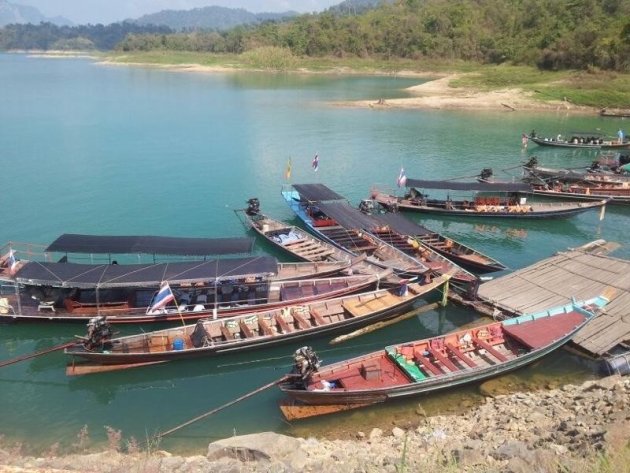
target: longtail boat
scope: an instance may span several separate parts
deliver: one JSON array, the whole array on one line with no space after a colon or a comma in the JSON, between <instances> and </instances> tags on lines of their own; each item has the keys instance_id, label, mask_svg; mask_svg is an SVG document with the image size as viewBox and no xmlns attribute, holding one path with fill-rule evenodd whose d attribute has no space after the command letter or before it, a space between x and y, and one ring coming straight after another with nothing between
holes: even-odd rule
<instances>
[{"instance_id":1,"label":"longtail boat","mask_svg":"<svg viewBox=\"0 0 630 473\"><path fill-rule=\"evenodd\" d=\"M565 199L580 202L599 202L605 198L608 204L620 204L625 205L630 204L630 186L614 186L598 185L591 183L571 183L554 182L547 184L531 184L533 194L542 196L551 197L555 199Z\"/></svg>"},{"instance_id":2,"label":"longtail boat","mask_svg":"<svg viewBox=\"0 0 630 473\"><path fill-rule=\"evenodd\" d=\"M493 377L522 367L546 355L569 341L609 301L601 296L593 299L550 309L540 313L530 314L426 339L389 346L382 350L321 367L317 356L307 347L300 348L294 355L295 364L293 376L278 386L290 399L281 405L282 413L290 420L335 412L382 402L393 399L444 389Z\"/></svg>"},{"instance_id":3,"label":"longtail boat","mask_svg":"<svg viewBox=\"0 0 630 473\"><path fill-rule=\"evenodd\" d=\"M553 181L582 183L586 185L602 185L611 187L616 186L621 187L630 185L630 175L607 171L592 167L568 169L543 167L533 163L530 162L523 166L525 173L524 179L535 184L542 183L548 183Z\"/></svg>"},{"instance_id":4,"label":"longtail boat","mask_svg":"<svg viewBox=\"0 0 630 473\"><path fill-rule=\"evenodd\" d=\"M574 133L567 137L544 137L530 134L527 138L531 141L540 146L551 147L571 148L584 149L603 150L624 149L630 147L630 141L626 139L622 141L607 138L600 134L591 132L592 133Z\"/></svg>"},{"instance_id":5,"label":"longtail boat","mask_svg":"<svg viewBox=\"0 0 630 473\"><path fill-rule=\"evenodd\" d=\"M66 355L88 362L87 364L73 361L67 370L67 374L73 375L120 369L186 358L211 356L269 347L283 343L347 331L395 316L449 281L450 274L436 278L388 289L379 289L366 293L257 313L243 315L226 319L203 319L194 324L112 339L111 332L106 324L95 319L88 326L88 338L65 350Z\"/></svg>"},{"instance_id":6,"label":"longtail boat","mask_svg":"<svg viewBox=\"0 0 630 473\"><path fill-rule=\"evenodd\" d=\"M3 296L0 301L0 321L81 322L98 315L107 315L112 323L140 323L194 320L216 314L228 316L259 310L266 310L292 300L315 300L330 296L338 296L369 288L375 281L369 278L322 279L349 269L351 262L279 263L275 258L267 256L180 261L145 264L121 264L113 263L93 264L68 262L65 255L61 262L26 260L17 258L24 255L31 257L33 253L20 253L13 244L8 250L4 259ZM163 305L157 299L163 286L167 288L167 301Z\"/></svg>"},{"instance_id":7,"label":"longtail boat","mask_svg":"<svg viewBox=\"0 0 630 473\"><path fill-rule=\"evenodd\" d=\"M410 191L401 197L375 189L371 190L371 198L386 208L395 211L412 211L430 214L449 215L458 217L527 219L538 218L569 217L582 212L603 207L608 202L605 198L592 202L534 202L528 200L528 196L534 195L529 184L521 183L513 183L438 181L407 179L406 186ZM448 191L446 198L433 198L417 189L428 189ZM453 199L450 195L450 191L464 191L468 196Z\"/></svg>"},{"instance_id":8,"label":"longtail boat","mask_svg":"<svg viewBox=\"0 0 630 473\"><path fill-rule=\"evenodd\" d=\"M479 274L505 270L507 267L497 260L457 241L451 238L431 230L410 220L399 213L389 212L377 214L377 218L387 227L400 235L404 235L435 251L464 268ZM373 209L373 201L367 201L369 206Z\"/></svg>"},{"instance_id":9,"label":"longtail boat","mask_svg":"<svg viewBox=\"0 0 630 473\"><path fill-rule=\"evenodd\" d=\"M248 207L238 211L243 213L249 227L271 244L299 260L312 262L325 261L351 261L352 254L336 246L315 237L303 230L293 225L273 219L260 211L260 204L257 198L248 199Z\"/></svg>"},{"instance_id":10,"label":"longtail boat","mask_svg":"<svg viewBox=\"0 0 630 473\"><path fill-rule=\"evenodd\" d=\"M390 268L400 275L412 277L426 273L431 270L426 264L383 241L366 230L362 221L368 217L346 203L343 197L322 184L294 184L291 189L283 189L282 194L285 200L293 211L305 224L312 231L321 238L340 248L356 256L364 254L369 262L385 268ZM344 214L344 224L340 223Z\"/></svg>"},{"instance_id":11,"label":"longtail boat","mask_svg":"<svg viewBox=\"0 0 630 473\"><path fill-rule=\"evenodd\" d=\"M246 225L275 247L297 259L314 263L326 261L333 262L351 262L349 270L354 274L375 274L380 272L382 268L366 260L365 255L356 257L347 251L318 238L306 231L293 225L273 219L260 211L260 201L256 198L248 199L248 208L235 211L244 215ZM397 282L401 279L392 275L387 278L393 282Z\"/></svg>"}]
</instances>

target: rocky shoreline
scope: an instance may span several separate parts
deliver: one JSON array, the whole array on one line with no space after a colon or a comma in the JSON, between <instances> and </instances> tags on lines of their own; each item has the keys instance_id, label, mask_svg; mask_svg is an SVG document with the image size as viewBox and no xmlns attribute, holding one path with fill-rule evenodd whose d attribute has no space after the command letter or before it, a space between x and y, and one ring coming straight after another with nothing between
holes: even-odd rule
<instances>
[{"instance_id":1,"label":"rocky shoreline","mask_svg":"<svg viewBox=\"0 0 630 473\"><path fill-rule=\"evenodd\" d=\"M0 450L0 472L93 472L97 473L138 472L176 472L181 473L204 472L315 472L333 470L337 473L353 472L474 471L520 472L541 471L630 471L630 378L611 376L606 378L544 391L487 397L484 404L459 415L426 417L420 403L416 411L415 428L407 430L394 426L390 432L375 428L370 432L357 432L354 440L335 440L295 438L269 432L234 437L211 443L205 456L179 457L163 451L129 454L112 451L83 455L41 458L15 456L10 451ZM605 460L606 468L593 469Z\"/></svg>"}]
</instances>

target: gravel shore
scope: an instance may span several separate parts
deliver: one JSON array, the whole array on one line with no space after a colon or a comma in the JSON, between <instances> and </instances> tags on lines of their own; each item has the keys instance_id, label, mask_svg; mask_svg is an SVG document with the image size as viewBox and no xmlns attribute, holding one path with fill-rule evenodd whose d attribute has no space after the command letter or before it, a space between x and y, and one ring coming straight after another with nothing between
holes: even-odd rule
<instances>
[{"instance_id":1,"label":"gravel shore","mask_svg":"<svg viewBox=\"0 0 630 473\"><path fill-rule=\"evenodd\" d=\"M332 471L339 473L423 471L439 472L444 471L542 472L561 471L581 472L602 471L621 472L630 471L630 378L613 377L543 391L487 397L484 404L459 415L426 417L420 404L416 411L418 427L411 430L394 427L390 432L375 428L368 432L356 432L355 439L337 440L295 438L268 432L228 438L210 444L206 455L187 457L174 456L164 451L145 453L125 454L115 451L47 458L22 457L0 450L0 472L93 472L97 473L148 472L175 472L182 473L205 472L309 472Z\"/></svg>"}]
</instances>

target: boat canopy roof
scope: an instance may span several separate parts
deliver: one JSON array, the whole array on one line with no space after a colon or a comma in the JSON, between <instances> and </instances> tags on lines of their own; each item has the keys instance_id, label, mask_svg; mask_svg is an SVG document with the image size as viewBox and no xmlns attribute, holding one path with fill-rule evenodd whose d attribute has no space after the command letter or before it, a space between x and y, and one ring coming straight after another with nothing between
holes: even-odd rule
<instances>
[{"instance_id":1,"label":"boat canopy roof","mask_svg":"<svg viewBox=\"0 0 630 473\"><path fill-rule=\"evenodd\" d=\"M276 258L267 256L243 258L229 258L204 261L179 262L150 264L90 264L43 262L28 261L15 275L16 282L27 285L80 288L137 287L158 287L164 280L174 284L204 282L260 276L267 277L276 274L278 265Z\"/></svg>"},{"instance_id":2,"label":"boat canopy roof","mask_svg":"<svg viewBox=\"0 0 630 473\"><path fill-rule=\"evenodd\" d=\"M294 184L293 187L300 195L301 199L313 202L330 201L345 200L345 198L323 184Z\"/></svg>"},{"instance_id":3,"label":"boat canopy roof","mask_svg":"<svg viewBox=\"0 0 630 473\"><path fill-rule=\"evenodd\" d=\"M45 251L52 252L115 254L130 254L135 253L169 255L198 256L234 254L239 253L248 253L252 251L254 243L254 238L197 238L175 237L145 236L107 236L72 234L63 234L47 247Z\"/></svg>"},{"instance_id":4,"label":"boat canopy roof","mask_svg":"<svg viewBox=\"0 0 630 473\"><path fill-rule=\"evenodd\" d=\"M490 192L531 192L530 185L525 183L498 183L480 182L442 181L406 179L406 187L411 188L438 189L457 190Z\"/></svg>"},{"instance_id":5,"label":"boat canopy roof","mask_svg":"<svg viewBox=\"0 0 630 473\"><path fill-rule=\"evenodd\" d=\"M425 235L434 233L424 227L419 225L400 214L388 212L374 216L385 225L387 225L392 230L403 235Z\"/></svg>"},{"instance_id":6,"label":"boat canopy roof","mask_svg":"<svg viewBox=\"0 0 630 473\"><path fill-rule=\"evenodd\" d=\"M350 205L346 202L338 202L321 202L317 204L317 207L327 215L336 221L340 225L348 229L359 229L370 230L383 225L378 220L378 219L370 215L365 214Z\"/></svg>"}]
</instances>

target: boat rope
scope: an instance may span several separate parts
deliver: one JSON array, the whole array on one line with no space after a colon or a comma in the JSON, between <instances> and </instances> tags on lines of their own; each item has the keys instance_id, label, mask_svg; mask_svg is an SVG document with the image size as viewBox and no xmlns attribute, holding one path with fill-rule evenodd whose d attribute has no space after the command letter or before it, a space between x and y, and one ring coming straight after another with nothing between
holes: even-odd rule
<instances>
[{"instance_id":1,"label":"boat rope","mask_svg":"<svg viewBox=\"0 0 630 473\"><path fill-rule=\"evenodd\" d=\"M74 339L73 341L62 343L64 344L57 345L44 350L27 354L22 355L0 362L0 368L30 359L64 349L74 345L78 342Z\"/></svg>"},{"instance_id":2,"label":"boat rope","mask_svg":"<svg viewBox=\"0 0 630 473\"><path fill-rule=\"evenodd\" d=\"M286 375L278 379L256 389L216 408L213 409L183 423L166 431L157 434L157 438L160 439L172 433L200 420L216 413L239 402L255 395L265 390L275 386L289 379L292 375Z\"/></svg>"}]
</instances>

